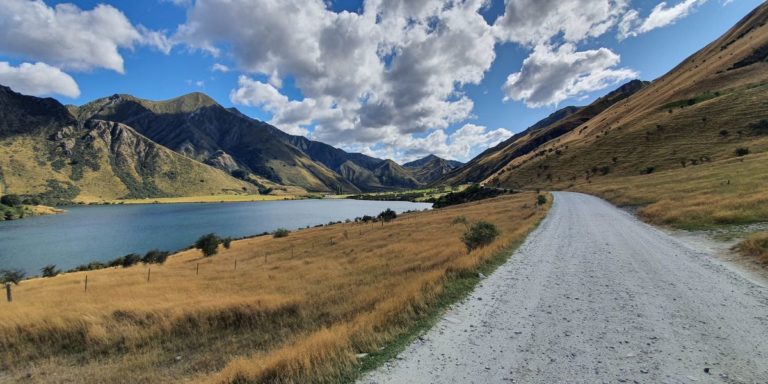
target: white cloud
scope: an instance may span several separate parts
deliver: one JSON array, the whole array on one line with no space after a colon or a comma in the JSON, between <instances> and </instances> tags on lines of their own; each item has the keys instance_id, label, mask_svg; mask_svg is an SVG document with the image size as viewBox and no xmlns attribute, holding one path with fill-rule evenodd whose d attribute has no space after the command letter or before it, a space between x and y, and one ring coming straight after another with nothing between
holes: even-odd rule
<instances>
[{"instance_id":1,"label":"white cloud","mask_svg":"<svg viewBox=\"0 0 768 384\"><path fill-rule=\"evenodd\" d=\"M35 63L23 63L16 67L12 66L7 62L0 62L0 83L11 88L15 91L28 95L39 96L58 94L71 98L75 98L79 97L80 93L79 87L73 78L59 69L41 62Z\"/></svg>"},{"instance_id":2,"label":"white cloud","mask_svg":"<svg viewBox=\"0 0 768 384\"><path fill-rule=\"evenodd\" d=\"M556 49L546 45L538 45L532 54L524 60L522 69L518 72L509 75L503 87L505 94L505 100L523 101L528 107L538 107L555 104L571 97L577 97L586 93L598 90L621 81L639 76L635 71L624 68L614 68L620 63L620 57L609 49L603 48L594 50L578 51L573 44L567 43Z\"/></svg>"},{"instance_id":3,"label":"white cloud","mask_svg":"<svg viewBox=\"0 0 768 384\"><path fill-rule=\"evenodd\" d=\"M226 73L230 71L230 69L228 66L218 63L214 63L212 67L211 66L211 71L215 72L219 72Z\"/></svg>"},{"instance_id":4,"label":"white cloud","mask_svg":"<svg viewBox=\"0 0 768 384\"><path fill-rule=\"evenodd\" d=\"M535 45L549 43L552 38L561 34L563 39L568 42L578 42L587 38L601 36L617 23L621 15L627 10L628 0L505 0L505 13L494 22L494 29L500 40L516 42L527 45Z\"/></svg>"},{"instance_id":5,"label":"white cloud","mask_svg":"<svg viewBox=\"0 0 768 384\"><path fill-rule=\"evenodd\" d=\"M684 0L673 6L668 6L668 2L662 2L656 5L645 19L641 19L639 12L635 10L631 10L625 14L619 25L618 37L620 40L639 35L661 27L673 24L678 20L687 16L698 6L704 4L707 0Z\"/></svg>"},{"instance_id":6,"label":"white cloud","mask_svg":"<svg viewBox=\"0 0 768 384\"><path fill-rule=\"evenodd\" d=\"M462 91L462 85L479 83L495 58L494 46L496 41L490 27L478 12L485 2L478 0L432 0L416 2L401 0L368 0L361 13L333 12L320 0L302 1L198 0L189 11L187 23L179 28L175 38L217 56L228 50L240 70L269 77L269 83L252 84L241 80L231 96L234 103L245 105L258 105L273 112L273 123L283 123L280 128L295 132L297 127L311 123L315 126L314 136L334 144L375 143L391 135L404 135L444 128L469 118L474 104ZM300 101L289 101L280 94L283 79L290 76L305 98Z\"/></svg>"},{"instance_id":7,"label":"white cloud","mask_svg":"<svg viewBox=\"0 0 768 384\"><path fill-rule=\"evenodd\" d=\"M72 4L66 3L50 7L41 0L2 0L0 4L0 52L7 54L43 61L62 68L77 70L89 70L95 68L106 68L120 73L124 73L124 60L118 49L130 49L139 44L152 46L167 53L172 45L162 33L133 25L121 11L109 5L100 4L91 10L83 10Z\"/></svg>"},{"instance_id":8,"label":"white cloud","mask_svg":"<svg viewBox=\"0 0 768 384\"><path fill-rule=\"evenodd\" d=\"M375 156L393 158L405 162L421 158L432 153L443 158L465 161L469 160L474 152L482 150L495 145L511 136L512 132L503 128L492 130L473 124L466 124L449 135L443 130L435 130L424 137L402 136L396 136L382 141L378 148L366 148L362 151Z\"/></svg>"}]
</instances>

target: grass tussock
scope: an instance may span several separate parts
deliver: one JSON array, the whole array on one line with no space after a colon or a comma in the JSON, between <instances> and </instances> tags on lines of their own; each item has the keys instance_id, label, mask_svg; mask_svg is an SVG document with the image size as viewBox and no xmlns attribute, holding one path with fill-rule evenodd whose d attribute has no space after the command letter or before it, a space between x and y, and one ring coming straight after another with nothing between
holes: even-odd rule
<instances>
[{"instance_id":1,"label":"grass tussock","mask_svg":"<svg viewBox=\"0 0 768 384\"><path fill-rule=\"evenodd\" d=\"M656 224L668 225L685 229L706 229L720 225L737 224L745 224L768 221L768 192L765 188L768 183L768 152L709 163L702 165L646 175L598 180L592 183L577 185L574 189L598 195L618 205L627 206L639 206L638 213L644 220Z\"/></svg>"},{"instance_id":2,"label":"grass tussock","mask_svg":"<svg viewBox=\"0 0 768 384\"><path fill-rule=\"evenodd\" d=\"M747 237L735 246L735 250L764 266L768 266L768 232L758 232Z\"/></svg>"},{"instance_id":3,"label":"grass tussock","mask_svg":"<svg viewBox=\"0 0 768 384\"><path fill-rule=\"evenodd\" d=\"M0 368L8 379L35 382L123 382L127 376L136 382L163 382L167 381L309 383L335 382L352 379L361 367L369 366L394 346L402 345L417 327L426 327L440 308L465 294L477 282L477 273L503 261L507 249L520 242L547 211L536 207L535 193L520 193L434 211L403 215L387 223L350 223L298 231L284 238L264 236L232 242L229 250L221 246L216 257L204 258L199 250L189 250L169 257L164 265L151 265L151 280L146 265L65 274L50 278L27 280L14 288L14 302L0 311ZM468 252L461 239L465 226L451 224L460 215L473 222L481 219L497 226L501 234L490 244ZM86 272L88 277L88 292L83 291ZM357 358L362 353L371 354L367 359Z\"/></svg>"}]
</instances>

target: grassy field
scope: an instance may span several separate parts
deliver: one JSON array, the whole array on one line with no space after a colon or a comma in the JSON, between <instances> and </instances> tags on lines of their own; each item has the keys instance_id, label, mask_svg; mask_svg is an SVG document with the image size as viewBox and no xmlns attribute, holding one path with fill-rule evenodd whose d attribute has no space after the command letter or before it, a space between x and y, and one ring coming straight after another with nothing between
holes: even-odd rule
<instances>
[{"instance_id":1,"label":"grassy field","mask_svg":"<svg viewBox=\"0 0 768 384\"><path fill-rule=\"evenodd\" d=\"M647 175L600 179L596 179L591 183L583 183L574 187L574 189L598 195L620 206L639 206L637 213L648 222L686 229L706 229L717 225L745 224L768 221L768 192L765 188L768 184L768 153L762 153Z\"/></svg>"},{"instance_id":2,"label":"grassy field","mask_svg":"<svg viewBox=\"0 0 768 384\"><path fill-rule=\"evenodd\" d=\"M14 302L0 311L0 381L115 383L130 377L132 382L278 382L282 383L335 382L352 379L362 367L369 367L400 345L417 329L426 325L443 306L468 292L478 280L477 273L503 261L546 214L546 209L536 209L534 193L523 193L426 212L406 214L386 224L349 223L297 231L284 238L264 236L233 242L231 248L209 258L204 258L194 249L174 255L163 265L87 271L88 291L84 291L86 272L66 274L52 278L23 281L14 291ZM491 245L468 253L460 238L466 227L452 223L457 216L496 223L502 233ZM359 353L369 353L370 357L359 359Z\"/></svg>"}]
</instances>

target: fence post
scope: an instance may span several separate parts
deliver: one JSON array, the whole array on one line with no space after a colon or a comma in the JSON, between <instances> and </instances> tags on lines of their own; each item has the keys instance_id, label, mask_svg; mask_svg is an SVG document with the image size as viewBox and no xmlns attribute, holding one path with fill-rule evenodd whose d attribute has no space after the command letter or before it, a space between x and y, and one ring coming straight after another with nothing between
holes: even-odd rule
<instances>
[{"instance_id":1,"label":"fence post","mask_svg":"<svg viewBox=\"0 0 768 384\"><path fill-rule=\"evenodd\" d=\"M151 268L148 268L147 281L148 283L150 280L151 272Z\"/></svg>"},{"instance_id":2,"label":"fence post","mask_svg":"<svg viewBox=\"0 0 768 384\"><path fill-rule=\"evenodd\" d=\"M196 276L199 275L199 263L196 263Z\"/></svg>"},{"instance_id":3,"label":"fence post","mask_svg":"<svg viewBox=\"0 0 768 384\"><path fill-rule=\"evenodd\" d=\"M85 287L84 291L87 292L88 284L88 277L86 273L85 278Z\"/></svg>"},{"instance_id":4,"label":"fence post","mask_svg":"<svg viewBox=\"0 0 768 384\"><path fill-rule=\"evenodd\" d=\"M237 258L235 258L234 261L234 270L238 269L237 268Z\"/></svg>"},{"instance_id":5,"label":"fence post","mask_svg":"<svg viewBox=\"0 0 768 384\"><path fill-rule=\"evenodd\" d=\"M9 303L12 302L12 286L10 282L8 282L5 284L6 290L7 300Z\"/></svg>"}]
</instances>

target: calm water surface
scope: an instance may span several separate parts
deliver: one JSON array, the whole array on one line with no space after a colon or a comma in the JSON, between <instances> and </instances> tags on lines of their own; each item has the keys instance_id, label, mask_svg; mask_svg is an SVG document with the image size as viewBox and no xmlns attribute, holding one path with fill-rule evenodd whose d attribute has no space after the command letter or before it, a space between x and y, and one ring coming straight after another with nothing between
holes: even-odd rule
<instances>
[{"instance_id":1,"label":"calm water surface","mask_svg":"<svg viewBox=\"0 0 768 384\"><path fill-rule=\"evenodd\" d=\"M0 269L19 268L35 276L44 265L53 264L64 270L93 261L105 261L130 253L144 253L150 249L176 250L189 246L201 235L212 232L221 236L242 237L282 228L294 229L367 215L376 215L387 208L400 212L430 208L431 204L406 202L343 200L297 200L243 203L124 205L69 207L66 214L36 217L20 220L0 222Z\"/></svg>"}]
</instances>

